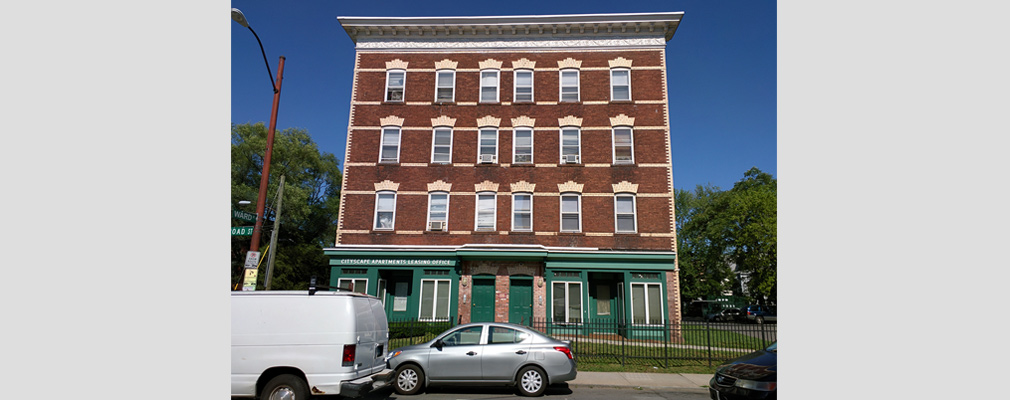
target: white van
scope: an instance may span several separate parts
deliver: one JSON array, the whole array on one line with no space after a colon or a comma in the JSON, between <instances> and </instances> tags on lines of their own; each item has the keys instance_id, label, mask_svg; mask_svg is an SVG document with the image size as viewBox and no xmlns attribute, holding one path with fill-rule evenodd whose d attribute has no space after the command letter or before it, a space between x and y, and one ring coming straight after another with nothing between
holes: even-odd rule
<instances>
[{"instance_id":1,"label":"white van","mask_svg":"<svg viewBox=\"0 0 1010 400\"><path fill-rule=\"evenodd\" d=\"M347 397L356 397L388 384L393 372L386 368L384 358L388 350L388 327L386 315L378 298L356 292L306 291L263 291L231 292L231 329L231 390L232 396L304 400L310 395L337 394Z\"/></svg>"}]
</instances>

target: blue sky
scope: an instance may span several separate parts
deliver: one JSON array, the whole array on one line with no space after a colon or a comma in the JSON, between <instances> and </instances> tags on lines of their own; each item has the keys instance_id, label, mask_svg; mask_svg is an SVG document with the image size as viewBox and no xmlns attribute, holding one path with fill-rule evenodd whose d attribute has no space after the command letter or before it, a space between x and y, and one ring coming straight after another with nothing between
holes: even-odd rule
<instances>
[{"instance_id":1,"label":"blue sky","mask_svg":"<svg viewBox=\"0 0 1010 400\"><path fill-rule=\"evenodd\" d=\"M343 164L354 57L354 45L335 19L339 16L454 16L615 13L685 11L681 25L667 46L669 93L675 188L693 190L696 185L711 184L727 190L752 166L777 176L776 93L776 2L762 1L639 1L617 3L601 1L566 1L458 2L442 9L418 1L306 1L288 2L258 1L232 1L232 6L241 9L262 42L275 80L279 56L286 57L277 129L296 127L306 129L323 151L335 154ZM257 40L248 29L231 22L231 121L235 123L268 122L272 101L270 81Z\"/></svg>"}]
</instances>

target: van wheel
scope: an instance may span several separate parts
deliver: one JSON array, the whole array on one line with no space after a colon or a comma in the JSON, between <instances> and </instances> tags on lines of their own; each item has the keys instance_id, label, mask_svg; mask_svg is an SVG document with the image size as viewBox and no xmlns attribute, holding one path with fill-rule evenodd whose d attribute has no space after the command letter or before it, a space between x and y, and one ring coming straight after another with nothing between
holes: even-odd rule
<instances>
[{"instance_id":1,"label":"van wheel","mask_svg":"<svg viewBox=\"0 0 1010 400\"><path fill-rule=\"evenodd\" d=\"M756 323L759 324L763 324L764 322L764 318L761 316L757 316L756 319Z\"/></svg>"},{"instance_id":2,"label":"van wheel","mask_svg":"<svg viewBox=\"0 0 1010 400\"><path fill-rule=\"evenodd\" d=\"M547 382L544 373L540 368L533 366L528 366L519 371L519 378L517 388L521 395L532 397L539 396L543 394L547 386Z\"/></svg>"},{"instance_id":3,"label":"van wheel","mask_svg":"<svg viewBox=\"0 0 1010 400\"><path fill-rule=\"evenodd\" d=\"M398 394L405 395L412 395L418 393L423 386L424 374L422 370L417 365L408 364L397 369L395 380L395 390Z\"/></svg>"},{"instance_id":4,"label":"van wheel","mask_svg":"<svg viewBox=\"0 0 1010 400\"><path fill-rule=\"evenodd\" d=\"M306 382L297 376L287 374L283 374L270 379L264 387L260 394L260 399L265 400L306 400L310 397Z\"/></svg>"}]
</instances>

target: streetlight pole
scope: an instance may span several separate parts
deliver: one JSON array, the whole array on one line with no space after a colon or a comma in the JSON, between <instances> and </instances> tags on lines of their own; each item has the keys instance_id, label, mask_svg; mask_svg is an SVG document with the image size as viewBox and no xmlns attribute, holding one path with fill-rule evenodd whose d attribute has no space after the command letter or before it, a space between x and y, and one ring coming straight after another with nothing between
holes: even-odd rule
<instances>
[{"instance_id":1,"label":"streetlight pole","mask_svg":"<svg viewBox=\"0 0 1010 400\"><path fill-rule=\"evenodd\" d=\"M281 89L285 57L280 55L277 80L275 84L271 73L270 77L274 94L267 139L266 148L263 160L263 164L256 210L257 217L251 239L250 250L247 254L246 269L257 267L258 263L250 263L251 259L259 257L259 244L261 237L264 212L271 160ZM270 69L262 43L255 32L250 26L240 10L232 7L232 19L252 32L260 46L269 75ZM256 288L254 283L252 289Z\"/></svg>"}]
</instances>

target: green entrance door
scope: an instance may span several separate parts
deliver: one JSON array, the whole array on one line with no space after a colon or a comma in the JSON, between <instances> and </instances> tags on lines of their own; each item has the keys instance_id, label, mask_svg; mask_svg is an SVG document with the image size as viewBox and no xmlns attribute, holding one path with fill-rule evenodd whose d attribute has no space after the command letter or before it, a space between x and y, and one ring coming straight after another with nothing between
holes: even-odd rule
<instances>
[{"instance_id":1,"label":"green entrance door","mask_svg":"<svg viewBox=\"0 0 1010 400\"><path fill-rule=\"evenodd\" d=\"M530 325L531 321L533 300L532 280L528 279L517 279L513 278L510 282L509 299L509 322L517 324Z\"/></svg>"},{"instance_id":2,"label":"green entrance door","mask_svg":"<svg viewBox=\"0 0 1010 400\"><path fill-rule=\"evenodd\" d=\"M471 322L494 322L495 294L495 282L494 278L479 278L475 277L473 280L472 303L471 308Z\"/></svg>"}]
</instances>

